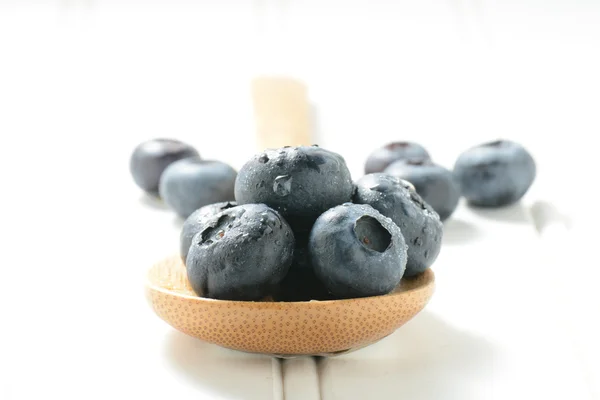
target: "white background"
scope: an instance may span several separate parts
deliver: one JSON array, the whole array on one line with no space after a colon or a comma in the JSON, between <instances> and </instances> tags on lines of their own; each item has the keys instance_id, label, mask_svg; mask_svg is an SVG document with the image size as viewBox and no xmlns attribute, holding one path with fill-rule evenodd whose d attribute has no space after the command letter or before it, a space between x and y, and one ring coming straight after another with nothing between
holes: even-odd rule
<instances>
[{"instance_id":1,"label":"white background","mask_svg":"<svg viewBox=\"0 0 600 400\"><path fill-rule=\"evenodd\" d=\"M446 264L466 262L459 279L447 273L441 300L430 308L459 327L491 335L499 329L481 313L461 314L442 304L467 305L449 287L464 290L477 265L510 265L510 270L561 260L555 269L541 268L526 277L552 276L566 300L547 289L538 309L562 304L561 326L569 326L565 335L586 358L565 382L581 379L578 393L589 393L582 387L598 387L598 348L591 339L597 316L598 297L593 295L599 265L590 235L596 215L597 148L595 139L600 132L600 3L591 1L289 1L285 2L201 1L44 1L0 1L0 117L2 197L1 218L2 250L0 367L7 368L0 379L0 399L62 394L65 398L166 394L190 387L164 362L161 338L172 333L150 314L142 296L143 273L149 264L177 248L177 223L172 214L148 206L128 175L128 156L137 142L157 136L176 137L193 143L204 157L225 160L237 168L255 151L248 80L256 73L288 73L306 81L318 113L318 143L344 155L356 178L369 151L392 138L421 141L439 163L450 167L460 151L481 141L503 137L523 142L537 158L540 174L527 200L553 204L570 220L569 245L561 235L541 246L535 233L481 221L463 209L458 216L489 233L487 245L448 246ZM231 354L208 348L212 362L233 376L234 386L261 386L250 376L226 363ZM480 276L487 286L472 292L486 297L482 304L501 309L501 300L492 298L506 290L496 280ZM525 379L494 392L489 381L482 383L488 398L517 398L501 396L519 388L530 389ZM547 327L537 316L525 312L511 321L528 326L531 332L544 332ZM562 345L542 342L538 357L546 357ZM537 340L504 343L517 353ZM541 294L510 288L526 298L540 299ZM528 354L531 370L547 364ZM220 393L224 398L245 398L246 392ZM251 357L243 360L262 365L271 377L271 366ZM489 261L493 252L512 255L498 260ZM531 262L534 245L543 261ZM456 364L435 372L448 375ZM205 393L201 382L190 393ZM211 369L197 369L197 375L211 374ZM392 380L380 385L394 390ZM562 376L558 369L546 377ZM561 391L550 385L549 394ZM219 380L215 371L208 381ZM462 377L447 375L448 382Z\"/></svg>"}]
</instances>

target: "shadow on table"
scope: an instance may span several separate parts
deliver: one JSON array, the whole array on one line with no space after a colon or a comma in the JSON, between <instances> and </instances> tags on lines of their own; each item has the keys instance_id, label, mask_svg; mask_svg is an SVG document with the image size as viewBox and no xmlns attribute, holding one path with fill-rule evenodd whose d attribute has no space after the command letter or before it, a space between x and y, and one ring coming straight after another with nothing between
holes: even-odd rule
<instances>
[{"instance_id":1,"label":"shadow on table","mask_svg":"<svg viewBox=\"0 0 600 400\"><path fill-rule=\"evenodd\" d=\"M169 210L168 206L164 203L164 201L157 196L151 195L146 193L142 193L139 202L145 206L158 210Z\"/></svg>"},{"instance_id":2,"label":"shadow on table","mask_svg":"<svg viewBox=\"0 0 600 400\"><path fill-rule=\"evenodd\" d=\"M225 349L196 339L174 330L166 340L166 355L176 371L189 381L193 385L204 391L214 391L215 397L250 400L265 400L265 390L270 394L273 390L273 383L268 379L272 377L272 362L271 357L246 353ZM261 370L265 370L265 374L256 373ZM260 385L265 385L265 389L261 390Z\"/></svg>"},{"instance_id":3,"label":"shadow on table","mask_svg":"<svg viewBox=\"0 0 600 400\"><path fill-rule=\"evenodd\" d=\"M529 213L526 207L520 202L511 205L497 208L489 208L472 206L468 206L469 210L479 216L488 219L510 223L525 224L529 224L530 220Z\"/></svg>"},{"instance_id":4,"label":"shadow on table","mask_svg":"<svg viewBox=\"0 0 600 400\"><path fill-rule=\"evenodd\" d=\"M356 399L367 399L377 392L377 398L436 399L450 399L473 400L485 397L480 391L485 391L490 385L495 352L491 344L480 338L456 329L429 312L424 311L391 336L365 349L339 357L319 360L319 368L322 392L325 398Z\"/></svg>"},{"instance_id":5,"label":"shadow on table","mask_svg":"<svg viewBox=\"0 0 600 400\"><path fill-rule=\"evenodd\" d=\"M555 205L547 201L539 200L534 203L531 207L531 215L538 233L544 231L549 225L558 224L569 229L572 227L572 219Z\"/></svg>"},{"instance_id":6,"label":"shadow on table","mask_svg":"<svg viewBox=\"0 0 600 400\"><path fill-rule=\"evenodd\" d=\"M481 233L475 225L463 220L454 218L450 218L444 222L443 245L452 245L463 244L475 241L480 237Z\"/></svg>"}]
</instances>

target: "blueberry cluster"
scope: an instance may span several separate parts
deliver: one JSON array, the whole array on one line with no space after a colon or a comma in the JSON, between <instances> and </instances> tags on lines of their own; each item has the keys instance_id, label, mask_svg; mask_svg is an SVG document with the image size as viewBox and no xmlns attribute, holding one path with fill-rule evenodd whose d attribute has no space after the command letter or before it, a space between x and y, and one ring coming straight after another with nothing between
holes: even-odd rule
<instances>
[{"instance_id":1,"label":"blueberry cluster","mask_svg":"<svg viewBox=\"0 0 600 400\"><path fill-rule=\"evenodd\" d=\"M536 173L536 166L532 157L524 147L517 143L507 140L499 140L481 144L464 151L458 158L452 171L434 163L426 149L419 144L412 142L394 142L377 149L368 156L365 165L365 174L383 172L410 182L419 194L438 214L442 222L450 217L457 207L460 197L464 196L470 205L482 207L499 207L513 204L521 199L533 183Z\"/></svg>"},{"instance_id":2,"label":"blueberry cluster","mask_svg":"<svg viewBox=\"0 0 600 400\"><path fill-rule=\"evenodd\" d=\"M432 265L441 250L442 224L437 213L419 196L412 185L388 174L375 173L353 182L343 156L316 146L301 146L267 150L254 156L238 171L234 186L235 202L219 202L199 208L186 219L181 234L180 255L186 266L189 281L198 296L228 300L256 301L270 296L276 301L301 301L352 298L381 295L391 292L403 277L414 277Z\"/></svg>"},{"instance_id":3,"label":"blueberry cluster","mask_svg":"<svg viewBox=\"0 0 600 400\"><path fill-rule=\"evenodd\" d=\"M515 203L526 193L535 179L536 166L532 157L523 146L509 140L498 140L470 148L459 156L452 171L434 163L425 147L413 142L394 142L374 151L367 160L363 177L353 182L344 158L338 154L315 146L286 147L266 150L249 159L238 172L223 162L201 159L198 151L188 144L173 139L155 139L140 144L131 155L130 170L137 185L149 194L161 197L176 213L185 219L180 236L180 254L192 287L199 296L218 299L252 301L270 297L277 301L301 301L352 298L381 295L391 292L403 278L409 279L422 273L434 263L440 252L443 233L443 221L451 216L462 196L474 207L499 207Z\"/></svg>"},{"instance_id":4,"label":"blueberry cluster","mask_svg":"<svg viewBox=\"0 0 600 400\"><path fill-rule=\"evenodd\" d=\"M196 149L189 144L173 139L164 139L160 138L146 141L138 145L134 150L130 159L130 171L136 184L150 195L159 197L182 218L186 218L196 210L206 205L221 202L234 200L234 185L237 173L232 167L225 163L219 161L202 159Z\"/></svg>"}]
</instances>

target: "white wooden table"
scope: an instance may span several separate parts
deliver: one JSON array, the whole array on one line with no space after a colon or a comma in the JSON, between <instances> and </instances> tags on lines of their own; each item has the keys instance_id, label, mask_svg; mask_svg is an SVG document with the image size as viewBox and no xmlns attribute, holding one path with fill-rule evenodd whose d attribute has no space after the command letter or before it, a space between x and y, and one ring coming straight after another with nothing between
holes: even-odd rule
<instances>
[{"instance_id":1,"label":"white wooden table","mask_svg":"<svg viewBox=\"0 0 600 400\"><path fill-rule=\"evenodd\" d=\"M170 212L145 201L128 176L128 154L139 141L156 136L174 136L195 144L203 156L228 161L237 168L254 152L248 82L252 74L267 67L257 59L250 5L232 10L185 5L94 2L39 5L33 8L0 5L0 134L3 139L1 224L4 260L0 285L0 399L65 398L293 399L591 399L600 396L600 350L597 340L599 263L596 256L593 170L597 151L588 138L600 133L600 72L598 7L580 2L553 8L530 2L514 8L484 1L478 10L471 3L399 2L397 10L369 8L358 2L338 13L332 4L316 16L313 3L303 7L294 1L287 38L293 45L289 61L277 67L308 80L317 114L320 145L343 154L356 178L369 150L394 138L422 141L438 162L450 167L459 152L476 143L501 136L520 141L532 150L540 166L538 181L520 205L494 212L475 211L462 204L446 226L443 250L434 267L438 289L427 308L393 335L361 351L330 359L299 358L285 361L227 350L186 337L159 320L145 302L142 285L146 269L156 260L177 250L179 223ZM565 218L544 212L555 207Z\"/></svg>"}]
</instances>

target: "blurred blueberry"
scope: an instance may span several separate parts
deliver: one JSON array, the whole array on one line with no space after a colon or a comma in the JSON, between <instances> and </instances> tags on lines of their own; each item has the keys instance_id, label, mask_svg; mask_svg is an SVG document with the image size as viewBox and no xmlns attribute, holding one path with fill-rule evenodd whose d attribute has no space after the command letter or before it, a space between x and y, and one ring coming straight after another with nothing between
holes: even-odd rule
<instances>
[{"instance_id":1,"label":"blurred blueberry","mask_svg":"<svg viewBox=\"0 0 600 400\"><path fill-rule=\"evenodd\" d=\"M521 199L531 186L536 176L536 164L529 152L521 145L512 141L504 140L497 140L474 147L462 153L458 158L454 167L454 174L464 196L471 205L485 207L498 207L512 204Z\"/></svg>"},{"instance_id":2,"label":"blurred blueberry","mask_svg":"<svg viewBox=\"0 0 600 400\"><path fill-rule=\"evenodd\" d=\"M234 185L236 177L236 171L229 165L219 161L203 160L197 157L191 157L174 162L164 171L159 187L160 196L164 199L165 203L181 217L186 218L196 210L208 204L234 200Z\"/></svg>"},{"instance_id":3,"label":"blurred blueberry","mask_svg":"<svg viewBox=\"0 0 600 400\"><path fill-rule=\"evenodd\" d=\"M429 159L421 158L412 158L414 159L402 160L393 163L386 168L384 172L410 182L415 188L417 192L423 199L427 203L438 213L441 220L443 221L450 217L457 207L460 197L460 189L451 171L441 166L434 163Z\"/></svg>"},{"instance_id":4,"label":"blurred blueberry","mask_svg":"<svg viewBox=\"0 0 600 400\"><path fill-rule=\"evenodd\" d=\"M367 174L384 171L390 164L396 161L412 158L424 158L429 159L430 155L424 147L419 144L412 142L403 141L401 142L393 142L375 150L369 156L365 164L365 174Z\"/></svg>"},{"instance_id":5,"label":"blurred blueberry","mask_svg":"<svg viewBox=\"0 0 600 400\"><path fill-rule=\"evenodd\" d=\"M158 195L160 178L165 169L172 163L178 160L190 157L199 157L198 151L190 145L177 140L160 138L143 142L136 147L133 152L130 159L130 171L136 184L146 192L154 195Z\"/></svg>"}]
</instances>

